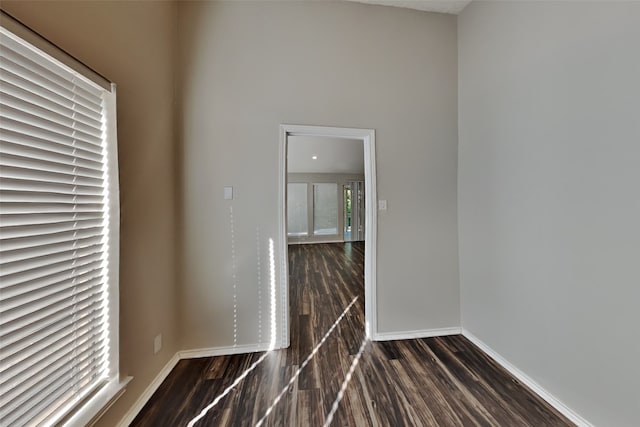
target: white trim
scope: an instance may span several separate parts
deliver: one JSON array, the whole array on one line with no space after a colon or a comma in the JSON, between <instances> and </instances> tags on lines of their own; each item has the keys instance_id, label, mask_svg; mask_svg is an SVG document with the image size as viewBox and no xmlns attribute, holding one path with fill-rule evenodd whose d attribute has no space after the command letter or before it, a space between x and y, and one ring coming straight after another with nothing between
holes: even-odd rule
<instances>
[{"instance_id":1,"label":"white trim","mask_svg":"<svg viewBox=\"0 0 640 427\"><path fill-rule=\"evenodd\" d=\"M331 243L350 243L352 242L347 242L343 239L329 239L307 240L290 240L287 245L299 245L310 244Z\"/></svg>"},{"instance_id":2,"label":"white trim","mask_svg":"<svg viewBox=\"0 0 640 427\"><path fill-rule=\"evenodd\" d=\"M365 280L365 327L367 337L371 337L377 334L378 329L377 324L377 287L376 283L377 273L377 214L378 210L376 161L375 150L375 130L369 130L367 135L363 138L365 155L364 161L365 169Z\"/></svg>"},{"instance_id":3,"label":"white trim","mask_svg":"<svg viewBox=\"0 0 640 427\"><path fill-rule=\"evenodd\" d=\"M175 367L180 360L186 359L250 353L268 351L270 346L267 342L262 344L252 344L223 347L216 347L178 351L167 363L135 402L129 409L117 425L117 427L128 427L133 421L153 395ZM131 378L132 377L128 377L127 384Z\"/></svg>"},{"instance_id":4,"label":"white trim","mask_svg":"<svg viewBox=\"0 0 640 427\"><path fill-rule=\"evenodd\" d=\"M279 158L279 172L278 205L278 235L280 240L277 245L278 251L280 270L279 287L281 294L280 320L281 324L280 347L286 348L290 346L289 329L288 277L288 240L286 224L286 211L287 171L287 130L284 125L280 125Z\"/></svg>"},{"instance_id":5,"label":"white trim","mask_svg":"<svg viewBox=\"0 0 640 427\"><path fill-rule=\"evenodd\" d=\"M67 419L61 422L60 424L67 427L74 426L94 426L99 420L124 393L128 384L133 378L129 376L120 381L112 381L103 388L82 405L81 409L77 411Z\"/></svg>"},{"instance_id":6,"label":"white trim","mask_svg":"<svg viewBox=\"0 0 640 427\"><path fill-rule=\"evenodd\" d=\"M161 370L136 401L129 409L117 425L117 427L128 427L150 399L162 383L175 367L180 359L179 353L176 353Z\"/></svg>"},{"instance_id":7,"label":"white trim","mask_svg":"<svg viewBox=\"0 0 640 427\"><path fill-rule=\"evenodd\" d=\"M404 340L426 338L437 337L442 336L457 335L461 334L462 329L459 327L452 327L448 328L443 328L424 330L419 330L400 332L389 332L377 333L373 339L377 341L383 341Z\"/></svg>"},{"instance_id":8,"label":"white trim","mask_svg":"<svg viewBox=\"0 0 640 427\"><path fill-rule=\"evenodd\" d=\"M594 427L592 424L571 409L537 383L530 377L512 364L486 344L470 332L463 328L462 335L482 350L521 382L528 387L535 393L579 427Z\"/></svg>"},{"instance_id":9,"label":"white trim","mask_svg":"<svg viewBox=\"0 0 640 427\"><path fill-rule=\"evenodd\" d=\"M177 354L181 360L186 359L206 357L211 357L227 355L244 354L259 352L269 351L269 343L264 343L260 344L249 344L232 346L218 347L214 347L179 351Z\"/></svg>"},{"instance_id":10,"label":"white trim","mask_svg":"<svg viewBox=\"0 0 640 427\"><path fill-rule=\"evenodd\" d=\"M376 300L377 242L377 201L375 151L375 130L369 129L346 128L282 124L280 127L278 213L279 233L280 281L281 303L280 311L281 317L281 347L289 347L289 315L288 292L288 274L286 212L287 160L287 142L288 136L311 136L358 139L362 140L364 148L365 182L365 208L366 216L365 239L365 319L367 336L377 339L377 304Z\"/></svg>"},{"instance_id":11,"label":"white trim","mask_svg":"<svg viewBox=\"0 0 640 427\"><path fill-rule=\"evenodd\" d=\"M117 127L117 98L116 85L111 83L111 91L104 92L103 97L107 127L105 131L106 145L106 157L108 204L108 252L108 291L109 295L108 302L109 369L112 376L111 381L115 383L120 382L120 285L119 281L120 273L120 228L121 224L120 209L120 198L118 152Z\"/></svg>"},{"instance_id":12,"label":"white trim","mask_svg":"<svg viewBox=\"0 0 640 427\"><path fill-rule=\"evenodd\" d=\"M461 334L493 359L526 386L579 427L595 427L560 401L529 377L505 359L466 329L458 327L444 328L398 332L391 332L377 333L372 339L376 341L385 341L415 339L455 335ZM216 347L178 351L167 363L117 425L117 427L128 427L180 360L185 359L250 353L268 351L270 347L268 343L220 347ZM126 382L132 379L129 377Z\"/></svg>"}]
</instances>

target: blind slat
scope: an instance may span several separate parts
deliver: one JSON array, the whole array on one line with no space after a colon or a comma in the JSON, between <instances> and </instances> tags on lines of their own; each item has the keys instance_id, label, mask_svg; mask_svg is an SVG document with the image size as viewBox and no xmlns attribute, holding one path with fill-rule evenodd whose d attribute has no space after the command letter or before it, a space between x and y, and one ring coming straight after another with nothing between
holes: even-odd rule
<instances>
[{"instance_id":1,"label":"blind slat","mask_svg":"<svg viewBox=\"0 0 640 427\"><path fill-rule=\"evenodd\" d=\"M13 179L27 181L41 181L55 183L60 183L74 185L102 186L103 178L88 177L70 173L51 172L42 170L19 167L8 166L0 164L0 175L7 179Z\"/></svg>"},{"instance_id":2,"label":"blind slat","mask_svg":"<svg viewBox=\"0 0 640 427\"><path fill-rule=\"evenodd\" d=\"M0 178L0 190L25 191L50 191L56 193L78 194L87 195L103 195L104 188L94 185L67 183L62 183L32 179Z\"/></svg>"},{"instance_id":3,"label":"blind slat","mask_svg":"<svg viewBox=\"0 0 640 427\"><path fill-rule=\"evenodd\" d=\"M82 238L97 236L103 234L103 227L97 226L84 228L70 229L67 231L58 231L62 228L67 228L64 224L58 223L51 225L41 225L35 226L27 235L27 230L23 230L21 237L13 238L6 238L1 234L2 238L0 241L3 251L10 251L41 246L47 244L63 243ZM20 227L12 227L12 229L16 229ZM8 234L12 231L8 229Z\"/></svg>"},{"instance_id":4,"label":"blind slat","mask_svg":"<svg viewBox=\"0 0 640 427\"><path fill-rule=\"evenodd\" d=\"M0 214L0 222L3 226L8 227L27 225L37 225L64 222L68 222L70 219L74 221L87 221L91 220L102 219L103 217L102 213L76 213L70 216L66 214L59 214L53 213L49 214L45 213L33 213L31 214L16 215L4 214Z\"/></svg>"},{"instance_id":5,"label":"blind slat","mask_svg":"<svg viewBox=\"0 0 640 427\"><path fill-rule=\"evenodd\" d=\"M98 152L99 148L92 145L83 143L77 140L69 139L67 144L59 143L52 143L51 141L14 131L3 129L0 135L0 139L5 142L10 143L24 147L30 147L49 151L101 163L105 162L102 153Z\"/></svg>"},{"instance_id":6,"label":"blind slat","mask_svg":"<svg viewBox=\"0 0 640 427\"><path fill-rule=\"evenodd\" d=\"M58 252L52 252L42 256L21 259L10 262L2 262L1 267L3 276L21 272L28 271L48 265L80 257L84 257L95 254L101 254L103 251L103 244L98 241L97 244L87 244L70 249L63 250Z\"/></svg>"},{"instance_id":7,"label":"blind slat","mask_svg":"<svg viewBox=\"0 0 640 427\"><path fill-rule=\"evenodd\" d=\"M74 384L78 383L77 379L83 379L84 376L76 379L72 374L67 371L63 371L49 378L40 388L40 393L36 394L31 400L28 405L23 405L16 408L5 418L0 419L6 419L9 426L23 418L28 414L41 406L46 406L52 401L56 401L59 394L65 393L70 393L72 398L74 391Z\"/></svg>"},{"instance_id":8,"label":"blind slat","mask_svg":"<svg viewBox=\"0 0 640 427\"><path fill-rule=\"evenodd\" d=\"M35 337L29 337L16 341L11 348L6 348L0 349L0 358L3 359L4 364L9 367L26 359L30 356L41 351L46 351L47 347L59 340L77 333L72 324L67 327L61 327L65 325L55 325L46 329L47 334L43 334ZM100 309L100 301L93 300L93 310L88 310L88 312L99 316L101 312ZM80 301L81 304L87 303L90 298ZM87 307L83 305L82 308Z\"/></svg>"},{"instance_id":9,"label":"blind slat","mask_svg":"<svg viewBox=\"0 0 640 427\"><path fill-rule=\"evenodd\" d=\"M52 133L64 137L71 138L95 145L100 145L100 138L89 134L80 130L57 123L46 117L39 116L4 104L0 106L0 110L4 118L13 120L14 122L23 123L29 127Z\"/></svg>"},{"instance_id":10,"label":"blind slat","mask_svg":"<svg viewBox=\"0 0 640 427\"><path fill-rule=\"evenodd\" d=\"M3 122L2 135L8 138L6 135L20 135L24 138L31 138L37 141L45 141L50 145L75 146L100 154L102 153L102 147L91 142L85 141L80 138L74 138L71 131L68 131L63 134L57 133L53 131L36 126L32 126L28 123L22 120L16 120L8 116L3 118Z\"/></svg>"},{"instance_id":11,"label":"blind slat","mask_svg":"<svg viewBox=\"0 0 640 427\"><path fill-rule=\"evenodd\" d=\"M73 109L84 116L100 123L102 117L101 113L85 106L75 101L67 94L60 93L45 86L35 84L23 76L4 69L0 65L0 80L28 92L35 94L40 97L59 105Z\"/></svg>"},{"instance_id":12,"label":"blind slat","mask_svg":"<svg viewBox=\"0 0 640 427\"><path fill-rule=\"evenodd\" d=\"M0 165L14 167L22 167L26 169L34 169L52 172L64 173L69 175L86 176L92 178L103 178L104 172L101 170L97 170L70 164L66 164L47 160L43 160L35 158L31 158L21 155L17 155L6 153L0 159Z\"/></svg>"},{"instance_id":13,"label":"blind slat","mask_svg":"<svg viewBox=\"0 0 640 427\"><path fill-rule=\"evenodd\" d=\"M14 304L12 307L4 307L2 311L4 327L0 336L5 337L33 322L43 319L56 311L62 301L75 297L80 294L95 292L100 296L103 291L102 287L108 278L106 272L101 269L99 273L90 275L86 278L77 278L69 275L62 280L48 285L43 285L32 291L15 292L13 297L6 300Z\"/></svg>"},{"instance_id":14,"label":"blind slat","mask_svg":"<svg viewBox=\"0 0 640 427\"><path fill-rule=\"evenodd\" d=\"M19 98L3 90L0 94L0 108L9 108L26 114L32 117L37 117L55 125L61 126L66 129L70 129L78 131L97 139L102 138L102 124L97 122L97 126L93 126L84 122L77 117L73 110L47 108L33 103L27 100Z\"/></svg>"},{"instance_id":15,"label":"blind slat","mask_svg":"<svg viewBox=\"0 0 640 427\"><path fill-rule=\"evenodd\" d=\"M20 239L31 238L41 244L41 242L38 238L48 234L54 234L68 232L74 232L73 237L78 239L87 237L84 232L88 230L92 235L101 235L102 218L82 221L72 219L65 221L61 221L53 223L34 225L20 225L4 227L0 232L0 242L11 239ZM6 247L3 252L12 253L12 248ZM72 241L76 239L68 239Z\"/></svg>"},{"instance_id":16,"label":"blind slat","mask_svg":"<svg viewBox=\"0 0 640 427\"><path fill-rule=\"evenodd\" d=\"M17 365L13 366L17 369L8 370L2 374L3 381L0 385L5 389L9 389L15 387L17 383L21 383L33 373L40 371L48 366L51 359L47 357L47 353L36 353L33 358L29 360L29 367ZM63 357L70 352L76 351L75 347L68 344L74 339L61 340L52 345L51 350L51 354L58 358ZM93 339L95 341L92 350L103 350L103 345L98 336L94 334Z\"/></svg>"},{"instance_id":17,"label":"blind slat","mask_svg":"<svg viewBox=\"0 0 640 427\"><path fill-rule=\"evenodd\" d=\"M91 254L93 255L86 256L69 261L58 262L17 273L2 276L3 283L2 287L9 287L18 285L23 282L40 279L49 275L57 273L61 271L73 271L81 271L87 268L91 268L94 264L103 262L102 255L100 254Z\"/></svg>"},{"instance_id":18,"label":"blind slat","mask_svg":"<svg viewBox=\"0 0 640 427\"><path fill-rule=\"evenodd\" d=\"M100 145L94 142L80 134L74 134L73 129L68 129L64 130L54 127L47 127L45 122L29 122L27 117L18 118L15 114L4 114L7 109L3 108L0 113L3 113L3 121L4 129L14 132L34 137L63 145L71 145L79 143L86 147L91 147L98 153L101 149Z\"/></svg>"},{"instance_id":19,"label":"blind slat","mask_svg":"<svg viewBox=\"0 0 640 427\"><path fill-rule=\"evenodd\" d=\"M16 23L2 13L0 29L0 343L0 425L57 425L61 419L76 410L82 399L115 379L109 370L113 363L117 377L117 361L110 352L109 338L117 338L108 321L118 315L109 310L111 289L111 277L117 277L117 271L109 275L110 229L117 230L118 224L110 224L110 202L117 199L117 159L108 159L116 150L108 141L115 141L115 96L109 91L63 63L27 43L6 28L6 22L22 35ZM114 181L116 193L110 192L109 183ZM113 161L114 167L107 169L107 161Z\"/></svg>"},{"instance_id":20,"label":"blind slat","mask_svg":"<svg viewBox=\"0 0 640 427\"><path fill-rule=\"evenodd\" d=\"M77 155L73 152L67 153L63 153L59 152L32 146L28 147L24 145L12 143L6 140L0 139L0 150L4 153L22 157L28 156L29 158L53 162L65 164L70 164L84 168L102 171L104 167L101 161L90 160Z\"/></svg>"},{"instance_id":21,"label":"blind slat","mask_svg":"<svg viewBox=\"0 0 640 427\"><path fill-rule=\"evenodd\" d=\"M74 78L66 81L63 79L57 79L51 72L50 68L36 64L27 60L23 56L8 48L3 42L0 46L0 54L3 60L0 64L1 69L19 76L23 76L28 83L42 87L63 95L64 97L81 104L97 113L100 113L101 96L98 94L92 94L80 85L78 80Z\"/></svg>"},{"instance_id":22,"label":"blind slat","mask_svg":"<svg viewBox=\"0 0 640 427\"><path fill-rule=\"evenodd\" d=\"M104 200L103 196L61 193L33 191L0 190L0 197L5 204L16 203L14 204L33 203L64 203L76 205L91 204L101 204Z\"/></svg>"},{"instance_id":23,"label":"blind slat","mask_svg":"<svg viewBox=\"0 0 640 427\"><path fill-rule=\"evenodd\" d=\"M29 68L35 68L34 71L52 77L48 79L54 81L63 86L76 86L80 87L88 94L92 97L99 97L103 91L101 87L97 85L85 78L78 78L79 76L72 72L52 62L48 56L43 56L41 52L26 47L23 42L10 34L3 32L0 37L6 55L11 55L17 58Z\"/></svg>"},{"instance_id":24,"label":"blind slat","mask_svg":"<svg viewBox=\"0 0 640 427\"><path fill-rule=\"evenodd\" d=\"M20 353L12 354L7 355L7 362L3 368L2 377L4 382L14 381L18 377L30 372L35 361L39 359L42 352L51 356L55 354L52 350L58 345L63 352L72 342L77 350L81 344L85 345L93 339L94 335L100 335L101 330L98 324L102 317L100 306L98 303L86 310L85 325L77 326L72 319L66 319L59 324L50 326L46 329L49 333L46 337L41 334L34 340L32 345L25 346L23 341L16 341L12 345L20 349Z\"/></svg>"},{"instance_id":25,"label":"blind slat","mask_svg":"<svg viewBox=\"0 0 640 427\"><path fill-rule=\"evenodd\" d=\"M91 370L99 366L101 362L100 358L99 347L87 346L78 353L76 349L66 350L68 351L53 354L48 364L32 365L28 374L23 373L21 376L14 377L12 382L4 383L5 390L9 390L5 395L0 398L0 407L8 408L8 411L29 401L33 398L34 394L39 392L39 383L50 380L54 373L67 372L72 369L77 370L79 369L73 366L74 358L78 359L78 365L87 364Z\"/></svg>"},{"instance_id":26,"label":"blind slat","mask_svg":"<svg viewBox=\"0 0 640 427\"><path fill-rule=\"evenodd\" d=\"M69 286L65 289L60 290L42 298L30 300L28 304L20 306L15 306L3 310L3 322L6 327L2 333L4 337L6 331L18 332L18 323L21 328L29 324L29 321L42 319L65 305L72 306L101 292L103 281L98 279L87 282L77 283L71 278ZM10 349L0 348L0 354L11 351Z\"/></svg>"},{"instance_id":27,"label":"blind slat","mask_svg":"<svg viewBox=\"0 0 640 427\"><path fill-rule=\"evenodd\" d=\"M70 214L79 213L102 213L104 208L102 204L81 205L48 203L48 204L41 203L21 204L12 204L0 202L0 210L5 214L22 214L45 213L66 213Z\"/></svg>"},{"instance_id":28,"label":"blind slat","mask_svg":"<svg viewBox=\"0 0 640 427\"><path fill-rule=\"evenodd\" d=\"M7 300L25 294L38 291L62 283L66 286L71 286L74 282L70 279L76 279L76 284L99 277L104 276L104 272L99 262L92 267L83 267L81 272L76 271L75 275L72 274L75 268L71 267L65 270L55 273L30 281L21 282L19 286L5 287L2 289L3 297ZM9 310L11 306L4 309Z\"/></svg>"},{"instance_id":29,"label":"blind slat","mask_svg":"<svg viewBox=\"0 0 640 427\"><path fill-rule=\"evenodd\" d=\"M9 94L20 99L22 99L33 104L52 111L62 111L66 115L72 116L83 123L91 127L100 128L102 124L100 120L100 116L95 114L88 114L85 109L78 109L74 102L52 92L44 90L38 91L28 90L24 88L24 80L15 78L10 81L5 80L3 85L0 89L0 94Z\"/></svg>"}]
</instances>

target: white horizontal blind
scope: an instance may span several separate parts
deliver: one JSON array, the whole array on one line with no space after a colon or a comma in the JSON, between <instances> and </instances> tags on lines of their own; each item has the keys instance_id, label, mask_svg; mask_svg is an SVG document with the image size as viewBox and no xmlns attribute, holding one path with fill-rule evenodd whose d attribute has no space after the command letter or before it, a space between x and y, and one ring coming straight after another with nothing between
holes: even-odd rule
<instances>
[{"instance_id":1,"label":"white horizontal blind","mask_svg":"<svg viewBox=\"0 0 640 427\"><path fill-rule=\"evenodd\" d=\"M55 423L111 379L109 359L109 209L105 99L110 93L22 40L4 28L0 28L0 378L0 426L17 426Z\"/></svg>"}]
</instances>

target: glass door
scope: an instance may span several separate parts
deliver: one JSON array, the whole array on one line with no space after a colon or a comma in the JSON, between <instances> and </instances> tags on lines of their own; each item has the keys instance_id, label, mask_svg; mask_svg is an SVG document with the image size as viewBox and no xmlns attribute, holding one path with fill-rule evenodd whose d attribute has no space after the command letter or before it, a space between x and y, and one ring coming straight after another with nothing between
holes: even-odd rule
<instances>
[{"instance_id":1,"label":"glass door","mask_svg":"<svg viewBox=\"0 0 640 427\"><path fill-rule=\"evenodd\" d=\"M344 241L364 241L365 215L364 186L364 182L360 181L355 181L344 184Z\"/></svg>"},{"instance_id":2,"label":"glass door","mask_svg":"<svg viewBox=\"0 0 640 427\"><path fill-rule=\"evenodd\" d=\"M345 184L344 187L344 235L343 240L346 242L352 241L352 191L351 184Z\"/></svg>"}]
</instances>

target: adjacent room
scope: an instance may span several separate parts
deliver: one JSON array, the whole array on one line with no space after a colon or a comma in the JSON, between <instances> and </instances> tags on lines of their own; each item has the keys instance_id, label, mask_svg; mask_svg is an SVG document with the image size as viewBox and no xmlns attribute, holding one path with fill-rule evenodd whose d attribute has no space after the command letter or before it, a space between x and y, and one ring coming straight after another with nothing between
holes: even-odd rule
<instances>
[{"instance_id":1,"label":"adjacent room","mask_svg":"<svg viewBox=\"0 0 640 427\"><path fill-rule=\"evenodd\" d=\"M640 1L343 0L247 1L235 0L2 0L0 24L0 425L191 426L220 425L294 426L353 425L639 426L640 392L640 222Z\"/></svg>"}]
</instances>

